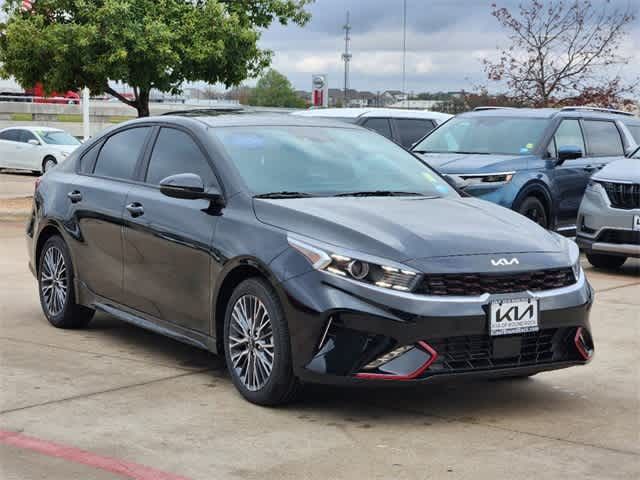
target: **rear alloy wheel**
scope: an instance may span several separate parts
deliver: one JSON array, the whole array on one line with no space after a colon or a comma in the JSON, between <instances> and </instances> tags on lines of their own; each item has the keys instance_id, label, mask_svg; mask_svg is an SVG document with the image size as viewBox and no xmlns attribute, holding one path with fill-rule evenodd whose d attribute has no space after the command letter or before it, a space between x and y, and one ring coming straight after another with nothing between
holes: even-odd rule
<instances>
[{"instance_id":1,"label":"rear alloy wheel","mask_svg":"<svg viewBox=\"0 0 640 480\"><path fill-rule=\"evenodd\" d=\"M38 272L38 282L41 305L44 313L50 323L59 328L80 328L86 326L93 317L94 311L76 303L73 281L73 268L67 248L62 238L56 235L47 240L41 251Z\"/></svg>"},{"instance_id":2,"label":"rear alloy wheel","mask_svg":"<svg viewBox=\"0 0 640 480\"><path fill-rule=\"evenodd\" d=\"M235 290L229 302L225 316L224 335L225 355L227 366L235 386L248 401L261 405L276 405L292 401L299 383L293 374L288 329L278 297L269 283L257 278L252 278L241 283Z\"/></svg>"},{"instance_id":3,"label":"rear alloy wheel","mask_svg":"<svg viewBox=\"0 0 640 480\"><path fill-rule=\"evenodd\" d=\"M600 254L586 254L587 259L591 265L597 268L611 270L620 268L626 261L628 257Z\"/></svg>"},{"instance_id":4,"label":"rear alloy wheel","mask_svg":"<svg viewBox=\"0 0 640 480\"><path fill-rule=\"evenodd\" d=\"M44 160L43 165L43 170L42 172L43 174L49 171L54 167L57 165L57 161L53 158L52 157L48 157Z\"/></svg>"},{"instance_id":5,"label":"rear alloy wheel","mask_svg":"<svg viewBox=\"0 0 640 480\"><path fill-rule=\"evenodd\" d=\"M547 229L549 225L547 214L544 206L540 200L535 197L528 197L519 205L518 212L544 228Z\"/></svg>"}]
</instances>

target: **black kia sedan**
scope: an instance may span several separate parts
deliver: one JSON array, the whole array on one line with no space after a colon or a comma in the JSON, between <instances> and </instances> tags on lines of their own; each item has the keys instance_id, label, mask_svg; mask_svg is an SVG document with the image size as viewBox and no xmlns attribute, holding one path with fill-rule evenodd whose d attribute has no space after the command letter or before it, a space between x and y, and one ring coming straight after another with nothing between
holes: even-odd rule
<instances>
[{"instance_id":1,"label":"black kia sedan","mask_svg":"<svg viewBox=\"0 0 640 480\"><path fill-rule=\"evenodd\" d=\"M518 377L589 362L594 350L588 318L594 295L580 267L578 247L570 240L550 232L517 213L479 199L462 197L447 181L412 154L379 135L358 126L318 119L241 113L195 118L168 116L136 120L119 125L80 147L62 164L44 175L36 187L33 214L27 230L31 269L37 277L42 308L51 325L63 328L86 327L96 310L224 356L234 384L247 401L271 406L291 400L303 382L350 383L373 385L428 382L458 376Z\"/></svg>"}]
</instances>

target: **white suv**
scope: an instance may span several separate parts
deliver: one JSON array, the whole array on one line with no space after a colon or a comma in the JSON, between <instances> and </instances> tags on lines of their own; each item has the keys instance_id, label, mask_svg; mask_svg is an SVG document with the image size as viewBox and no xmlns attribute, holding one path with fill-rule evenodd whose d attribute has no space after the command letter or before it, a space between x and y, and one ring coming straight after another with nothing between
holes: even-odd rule
<instances>
[{"instance_id":1,"label":"white suv","mask_svg":"<svg viewBox=\"0 0 640 480\"><path fill-rule=\"evenodd\" d=\"M360 125L375 131L408 149L415 143L436 127L449 119L452 115L431 111L388 108L327 108L292 112L293 115L309 117L321 117L344 121Z\"/></svg>"},{"instance_id":2,"label":"white suv","mask_svg":"<svg viewBox=\"0 0 640 480\"><path fill-rule=\"evenodd\" d=\"M0 168L23 170L43 173L64 160L68 155L81 144L77 139L63 130L47 127L30 127L11 127L0 130Z\"/></svg>"}]
</instances>

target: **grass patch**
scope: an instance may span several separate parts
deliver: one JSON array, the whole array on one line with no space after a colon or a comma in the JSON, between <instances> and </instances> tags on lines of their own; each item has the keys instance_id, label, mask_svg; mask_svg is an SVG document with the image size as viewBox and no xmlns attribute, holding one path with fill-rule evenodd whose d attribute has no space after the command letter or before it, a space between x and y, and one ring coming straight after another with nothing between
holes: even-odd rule
<instances>
[{"instance_id":1,"label":"grass patch","mask_svg":"<svg viewBox=\"0 0 640 480\"><path fill-rule=\"evenodd\" d=\"M33 119L32 114L24 113L11 113L10 117L12 121L32 121Z\"/></svg>"},{"instance_id":2,"label":"grass patch","mask_svg":"<svg viewBox=\"0 0 640 480\"><path fill-rule=\"evenodd\" d=\"M61 122L78 123L82 122L82 115L74 114L58 114L60 115L56 115L57 121Z\"/></svg>"}]
</instances>

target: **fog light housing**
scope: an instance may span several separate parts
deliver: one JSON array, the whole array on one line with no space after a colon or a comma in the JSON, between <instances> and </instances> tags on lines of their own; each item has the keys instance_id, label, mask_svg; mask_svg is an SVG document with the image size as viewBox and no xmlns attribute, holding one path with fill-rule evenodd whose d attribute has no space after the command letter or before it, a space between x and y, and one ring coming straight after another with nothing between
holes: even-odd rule
<instances>
[{"instance_id":1,"label":"fog light housing","mask_svg":"<svg viewBox=\"0 0 640 480\"><path fill-rule=\"evenodd\" d=\"M574 342L577 349L579 353L583 360L589 361L593 358L594 352L594 347L591 335L585 328L579 327L574 338Z\"/></svg>"},{"instance_id":2,"label":"fog light housing","mask_svg":"<svg viewBox=\"0 0 640 480\"><path fill-rule=\"evenodd\" d=\"M403 346L395 349L390 352L379 357L365 366L363 370L371 370L369 371L362 371L356 374L356 378L375 380L396 380L403 381L415 379L421 375L431 366L438 356L437 352L429 345L425 342L421 341L413 345Z\"/></svg>"}]
</instances>

